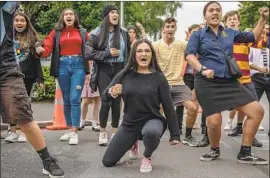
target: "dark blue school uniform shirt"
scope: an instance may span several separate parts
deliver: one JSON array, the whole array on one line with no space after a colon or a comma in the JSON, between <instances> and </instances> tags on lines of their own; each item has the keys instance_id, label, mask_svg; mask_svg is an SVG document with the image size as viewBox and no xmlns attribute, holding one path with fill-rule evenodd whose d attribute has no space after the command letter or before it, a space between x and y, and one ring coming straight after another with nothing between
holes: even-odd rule
<instances>
[{"instance_id":1,"label":"dark blue school uniform shirt","mask_svg":"<svg viewBox=\"0 0 270 178\"><path fill-rule=\"evenodd\" d=\"M234 43L246 43L255 42L255 38L253 32L243 32L239 31L229 28L224 28L220 25L218 30L218 34L216 35L209 26L201 30L194 32L189 39L185 53L186 56L190 54L196 55L197 53L199 56L199 62L203 65L210 69L213 69L216 77L225 78L231 78L231 76L228 69L228 65L226 61L225 55L220 48L222 47L228 57L231 57L233 53L233 47Z\"/></svg>"}]
</instances>

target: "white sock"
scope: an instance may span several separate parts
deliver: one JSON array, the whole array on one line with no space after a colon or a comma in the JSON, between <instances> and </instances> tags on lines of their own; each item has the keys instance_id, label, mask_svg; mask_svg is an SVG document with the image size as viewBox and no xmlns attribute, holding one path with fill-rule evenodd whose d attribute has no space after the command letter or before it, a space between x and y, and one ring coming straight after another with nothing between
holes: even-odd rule
<instances>
[{"instance_id":1,"label":"white sock","mask_svg":"<svg viewBox=\"0 0 270 178\"><path fill-rule=\"evenodd\" d=\"M231 124L233 121L234 120L229 118L227 122L229 124Z\"/></svg>"},{"instance_id":2,"label":"white sock","mask_svg":"<svg viewBox=\"0 0 270 178\"><path fill-rule=\"evenodd\" d=\"M84 125L85 124L85 120L81 119L81 124L79 125Z\"/></svg>"},{"instance_id":3,"label":"white sock","mask_svg":"<svg viewBox=\"0 0 270 178\"><path fill-rule=\"evenodd\" d=\"M97 125L96 121L92 121L92 127L96 127Z\"/></svg>"}]
</instances>

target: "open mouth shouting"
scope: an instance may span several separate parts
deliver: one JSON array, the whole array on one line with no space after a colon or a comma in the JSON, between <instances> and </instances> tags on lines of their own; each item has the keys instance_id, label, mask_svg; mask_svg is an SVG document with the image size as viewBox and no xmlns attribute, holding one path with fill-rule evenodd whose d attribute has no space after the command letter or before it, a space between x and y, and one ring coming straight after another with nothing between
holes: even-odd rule
<instances>
[{"instance_id":1,"label":"open mouth shouting","mask_svg":"<svg viewBox=\"0 0 270 178\"><path fill-rule=\"evenodd\" d=\"M23 32L24 31L26 27L21 25L16 25L15 27L16 31L21 32Z\"/></svg>"},{"instance_id":2,"label":"open mouth shouting","mask_svg":"<svg viewBox=\"0 0 270 178\"><path fill-rule=\"evenodd\" d=\"M66 10L64 13L64 21L67 27L68 26L73 26L74 25L75 17L74 12L71 10Z\"/></svg>"},{"instance_id":3,"label":"open mouth shouting","mask_svg":"<svg viewBox=\"0 0 270 178\"><path fill-rule=\"evenodd\" d=\"M138 65L141 67L148 67L150 62L150 60L146 55L145 57L141 57L139 61L138 60Z\"/></svg>"},{"instance_id":4,"label":"open mouth shouting","mask_svg":"<svg viewBox=\"0 0 270 178\"><path fill-rule=\"evenodd\" d=\"M74 21L72 18L67 18L66 17L65 22L67 26L73 25Z\"/></svg>"},{"instance_id":5,"label":"open mouth shouting","mask_svg":"<svg viewBox=\"0 0 270 178\"><path fill-rule=\"evenodd\" d=\"M117 25L119 21L119 14L117 10L113 10L109 12L109 20L111 25Z\"/></svg>"},{"instance_id":6,"label":"open mouth shouting","mask_svg":"<svg viewBox=\"0 0 270 178\"><path fill-rule=\"evenodd\" d=\"M25 17L24 17L20 15L16 15L14 19L14 27L16 31L20 33L24 31L26 29L27 25L27 23Z\"/></svg>"},{"instance_id":7,"label":"open mouth shouting","mask_svg":"<svg viewBox=\"0 0 270 178\"><path fill-rule=\"evenodd\" d=\"M111 18L111 22L113 25L117 25L119 20L120 19L116 16L115 16Z\"/></svg>"},{"instance_id":8,"label":"open mouth shouting","mask_svg":"<svg viewBox=\"0 0 270 178\"><path fill-rule=\"evenodd\" d=\"M219 17L217 16L215 16L211 18L213 19L211 20L215 21L219 21Z\"/></svg>"}]
</instances>

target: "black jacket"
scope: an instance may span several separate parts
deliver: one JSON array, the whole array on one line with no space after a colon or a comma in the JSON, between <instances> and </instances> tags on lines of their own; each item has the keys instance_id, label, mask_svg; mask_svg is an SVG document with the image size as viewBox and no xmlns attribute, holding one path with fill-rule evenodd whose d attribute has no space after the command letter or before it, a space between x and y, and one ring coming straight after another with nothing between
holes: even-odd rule
<instances>
[{"instance_id":1,"label":"black jacket","mask_svg":"<svg viewBox=\"0 0 270 178\"><path fill-rule=\"evenodd\" d=\"M18 67L16 60L14 48L13 33L13 20L15 12L19 4L19 2L11 1L6 2L1 0L0 5L0 31L3 27L5 29L4 33L0 35L4 38L0 38L0 76L5 72Z\"/></svg>"},{"instance_id":2,"label":"black jacket","mask_svg":"<svg viewBox=\"0 0 270 178\"><path fill-rule=\"evenodd\" d=\"M52 53L51 62L50 75L56 77L58 76L59 66L59 58L61 57L60 54L60 35L61 31L56 30L54 38L54 48ZM87 74L91 73L89 71L88 59L87 61L84 57L85 53L85 46L84 46L86 42L86 29L80 28L82 29L79 29L81 37L82 37L82 55L84 59L84 69L86 74Z\"/></svg>"},{"instance_id":3,"label":"black jacket","mask_svg":"<svg viewBox=\"0 0 270 178\"><path fill-rule=\"evenodd\" d=\"M90 42L89 40L90 50L90 57L93 61L93 64L91 72L90 80L89 84L92 90L92 92L97 91L98 64L101 62L104 62L107 58L111 57L110 51L108 50L102 49L98 49L97 46L98 41L97 40L98 30L96 30L100 27L98 27L91 33ZM120 33L122 34L125 44L126 48L124 56L124 64L126 64L129 56L130 48L130 41L128 33L126 29L122 28L120 28Z\"/></svg>"},{"instance_id":4,"label":"black jacket","mask_svg":"<svg viewBox=\"0 0 270 178\"><path fill-rule=\"evenodd\" d=\"M25 79L32 80L33 80L39 83L43 83L44 81L42 69L40 59L37 57L36 56L34 51L32 50L29 54L29 55L26 60L25 60L21 62L20 63L21 70L24 75L25 75Z\"/></svg>"}]
</instances>

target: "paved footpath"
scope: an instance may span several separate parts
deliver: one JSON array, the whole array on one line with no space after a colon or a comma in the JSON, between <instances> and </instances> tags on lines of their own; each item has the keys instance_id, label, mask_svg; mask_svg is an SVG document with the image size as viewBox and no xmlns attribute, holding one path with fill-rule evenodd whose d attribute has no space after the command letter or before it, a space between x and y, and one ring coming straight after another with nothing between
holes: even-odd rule
<instances>
[{"instance_id":1,"label":"paved footpath","mask_svg":"<svg viewBox=\"0 0 270 178\"><path fill-rule=\"evenodd\" d=\"M60 142L59 138L64 131L53 131L43 130L51 154L59 160L59 164L64 168L67 178L146 178L150 177L157 178L203 178L207 177L216 178L269 178L269 166L260 166L244 165L236 163L236 157L239 150L239 144L241 137L232 138L227 136L225 132L222 133L221 150L221 159L211 162L201 162L199 159L200 155L207 151L209 147L201 148L193 148L180 144L176 146L169 146L168 141L169 136L167 130L161 141L160 145L152 157L153 169L151 173L139 173L140 160L126 162L112 168L106 168L101 164L101 160L106 147L101 147L97 145L98 133L92 131L90 126L79 133L79 145L75 146L71 146L66 142ZM42 165L38 156L33 149L28 143L21 143L7 144L1 139L1 178L42 178L47 176L42 175ZM257 148L253 147L253 152L260 156L269 160L269 137L266 135L269 128L269 105L265 96L261 102L265 110L265 117L262 123L266 131L261 131L257 133L257 138L265 144L262 148ZM51 120L53 111L53 104L47 103L33 103L34 116L36 120ZM200 130L195 130L193 134L197 140L201 139ZM227 119L229 112L223 112L223 120ZM143 151L143 145L140 141L140 159ZM121 161L128 161L128 155L125 155Z\"/></svg>"}]
</instances>

